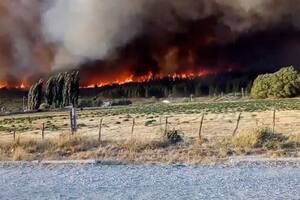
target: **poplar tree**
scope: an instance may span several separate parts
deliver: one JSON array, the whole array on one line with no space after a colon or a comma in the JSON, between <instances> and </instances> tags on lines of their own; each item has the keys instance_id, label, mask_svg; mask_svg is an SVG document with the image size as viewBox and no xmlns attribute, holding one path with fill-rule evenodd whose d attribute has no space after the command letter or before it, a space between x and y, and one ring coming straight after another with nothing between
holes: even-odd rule
<instances>
[{"instance_id":1,"label":"poplar tree","mask_svg":"<svg viewBox=\"0 0 300 200\"><path fill-rule=\"evenodd\" d=\"M57 85L56 79L57 81L56 76L51 76L46 83L45 94L46 102L50 107L54 102L55 104L56 90L56 83Z\"/></svg>"},{"instance_id":2,"label":"poplar tree","mask_svg":"<svg viewBox=\"0 0 300 200\"><path fill-rule=\"evenodd\" d=\"M64 73L60 73L56 76L55 93L54 98L56 108L57 107L62 107L63 105L63 93L65 81Z\"/></svg>"},{"instance_id":3,"label":"poplar tree","mask_svg":"<svg viewBox=\"0 0 300 200\"><path fill-rule=\"evenodd\" d=\"M41 78L39 81L30 88L28 95L28 109L31 110L38 110L42 102L43 96L43 81Z\"/></svg>"}]
</instances>

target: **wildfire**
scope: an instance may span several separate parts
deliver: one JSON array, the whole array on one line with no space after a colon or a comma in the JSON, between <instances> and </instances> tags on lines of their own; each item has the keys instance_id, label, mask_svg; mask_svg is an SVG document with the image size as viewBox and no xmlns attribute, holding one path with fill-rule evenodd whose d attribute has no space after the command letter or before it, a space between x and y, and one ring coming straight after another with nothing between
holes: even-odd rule
<instances>
[{"instance_id":1,"label":"wildfire","mask_svg":"<svg viewBox=\"0 0 300 200\"><path fill-rule=\"evenodd\" d=\"M90 88L101 87L115 84L120 85L128 83L133 83L133 82L137 83L148 82L152 80L157 80L165 78L174 79L172 80L181 79L194 79L194 78L206 76L220 73L225 72L229 72L233 71L234 67L231 66L229 67L223 71L217 70L210 70L206 68L203 67L202 70L194 72L193 71L187 72L168 74L160 73L162 74L155 74L152 72L147 73L146 75L138 76L137 77L132 74L128 73L126 73L119 75L116 79L104 80L93 80L92 83L85 86L82 86L82 88Z\"/></svg>"},{"instance_id":2,"label":"wildfire","mask_svg":"<svg viewBox=\"0 0 300 200\"><path fill-rule=\"evenodd\" d=\"M24 83L23 82L18 86L15 88L21 89L25 89L26 87Z\"/></svg>"},{"instance_id":3,"label":"wildfire","mask_svg":"<svg viewBox=\"0 0 300 200\"><path fill-rule=\"evenodd\" d=\"M5 82L0 82L0 89L7 88L8 84Z\"/></svg>"},{"instance_id":4,"label":"wildfire","mask_svg":"<svg viewBox=\"0 0 300 200\"><path fill-rule=\"evenodd\" d=\"M27 83L22 82L18 84L10 84L6 82L0 82L0 89L6 89L4 88L13 89L25 89L30 87L26 84Z\"/></svg>"},{"instance_id":5,"label":"wildfire","mask_svg":"<svg viewBox=\"0 0 300 200\"><path fill-rule=\"evenodd\" d=\"M114 76L101 76L103 77L96 76L91 78L89 82L85 83L82 83L81 88L89 88L102 87L112 85L122 85L128 83L139 83L148 82L152 80L158 80L166 78L170 80L174 80L183 79L190 80L198 77L202 77L217 74L225 73L229 73L235 70L235 66L231 66L217 70L218 69L212 69L203 66L195 68L198 69L202 69L197 71L195 70L187 70L184 72L167 73L163 72L157 73L149 72L143 75L135 75L129 71L121 72L118 74L114 74ZM21 82L17 84L11 84L7 82L0 82L0 89L29 89L31 84L25 81L21 81Z\"/></svg>"}]
</instances>

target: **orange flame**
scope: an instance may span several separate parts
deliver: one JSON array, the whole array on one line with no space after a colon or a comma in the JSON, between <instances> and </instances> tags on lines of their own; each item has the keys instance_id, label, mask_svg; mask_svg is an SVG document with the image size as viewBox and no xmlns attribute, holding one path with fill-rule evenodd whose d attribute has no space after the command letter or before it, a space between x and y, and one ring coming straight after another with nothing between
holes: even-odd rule
<instances>
[{"instance_id":1,"label":"orange flame","mask_svg":"<svg viewBox=\"0 0 300 200\"><path fill-rule=\"evenodd\" d=\"M5 82L0 82L0 89L3 89L8 87L8 84Z\"/></svg>"},{"instance_id":2,"label":"orange flame","mask_svg":"<svg viewBox=\"0 0 300 200\"><path fill-rule=\"evenodd\" d=\"M28 84L24 83L26 82L22 82L19 84L15 85L11 85L6 82L0 82L0 89L6 89L4 88L13 89L24 89L29 88Z\"/></svg>"},{"instance_id":3,"label":"orange flame","mask_svg":"<svg viewBox=\"0 0 300 200\"><path fill-rule=\"evenodd\" d=\"M92 81L92 84L84 86L81 87L84 88L88 88L101 87L115 84L120 85L128 83L137 82L135 83L147 82L153 80L157 80L161 79L166 78L166 77L174 80L177 79L194 79L194 78L206 76L220 73L225 72L231 72L234 68L231 66L222 71L215 70L210 70L204 67L200 70L195 72L191 71L181 72L183 73L163 74L165 73L158 74L154 74L150 71L148 74L136 77L132 74L128 73L125 73L120 75L115 79L107 80L105 81L101 80L97 80L97 79Z\"/></svg>"}]
</instances>

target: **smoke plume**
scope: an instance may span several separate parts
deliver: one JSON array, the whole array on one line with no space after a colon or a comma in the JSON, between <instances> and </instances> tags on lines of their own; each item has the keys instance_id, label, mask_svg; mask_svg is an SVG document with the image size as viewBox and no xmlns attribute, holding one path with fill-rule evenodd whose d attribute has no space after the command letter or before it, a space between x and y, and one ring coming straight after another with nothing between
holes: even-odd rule
<instances>
[{"instance_id":1,"label":"smoke plume","mask_svg":"<svg viewBox=\"0 0 300 200\"><path fill-rule=\"evenodd\" d=\"M4 81L8 84L14 85L21 81L24 81L28 78L37 74L42 74L46 72L46 68L50 68L49 47L44 42L44 37L40 31L40 24L41 8L38 0L2 0L0 3L0 73L0 81Z\"/></svg>"},{"instance_id":2,"label":"smoke plume","mask_svg":"<svg viewBox=\"0 0 300 200\"><path fill-rule=\"evenodd\" d=\"M64 50L58 52L57 61L58 66L62 57L70 56L70 60L74 61L74 56L83 63L87 60L108 59L115 54L117 49L127 44L141 34L162 34L170 32L180 32L185 31L185 23L199 20L214 16L218 16L218 22L216 22L215 32L224 43L234 39L244 32L251 32L271 28L285 22L299 28L298 16L300 5L297 1L293 0L282 1L278 0L215 0L211 1L185 0L107 0L55 0L48 10L44 15L44 29L46 37L52 42L58 43ZM217 33L223 26L231 30L227 39L222 36L223 32ZM62 61L63 66L68 65L66 62ZM74 62L69 64L74 66Z\"/></svg>"},{"instance_id":3,"label":"smoke plume","mask_svg":"<svg viewBox=\"0 0 300 200\"><path fill-rule=\"evenodd\" d=\"M238 69L255 71L263 69L270 70L279 65L300 63L298 53L300 49L300 24L299 20L300 3L296 0L159 0L14 0L2 0L0 4L1 15L0 20L0 81L6 81L14 79L26 79L33 76L69 69L79 68L87 79L86 84L101 81L119 80L129 76L134 77L145 76L149 73L163 75L200 71L217 71ZM25 75L18 78L20 73Z\"/></svg>"}]
</instances>

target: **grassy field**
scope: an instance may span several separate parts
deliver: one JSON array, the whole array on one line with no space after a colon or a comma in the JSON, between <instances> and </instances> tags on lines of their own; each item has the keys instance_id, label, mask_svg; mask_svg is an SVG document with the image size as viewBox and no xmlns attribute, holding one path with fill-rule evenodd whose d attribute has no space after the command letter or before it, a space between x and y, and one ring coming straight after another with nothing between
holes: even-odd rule
<instances>
[{"instance_id":1,"label":"grassy field","mask_svg":"<svg viewBox=\"0 0 300 200\"><path fill-rule=\"evenodd\" d=\"M224 101L218 102L211 100L205 102L163 104L159 103L135 103L131 106L107 108L101 108L78 110L78 131L75 136L70 136L69 123L69 113L65 111L59 112L46 112L6 116L0 117L0 159L4 160L37 159L80 159L84 158L115 159L121 160L129 158L134 161L147 162L180 162L197 163L207 160L214 160L223 159L230 155L259 153L282 156L286 155L298 156L300 128L300 99L285 99L283 100L251 100ZM167 130L177 130L183 133L183 142L171 145L163 139L163 133ZM275 129L276 133L274 137L269 135L273 122L273 112L276 108ZM242 113L237 135L233 137L232 135L236 125L239 113ZM103 118L102 133L102 142L98 143L99 122ZM205 117L203 121L201 141L198 136L201 117L205 112ZM43 122L45 126L45 141L41 139L41 129ZM265 132L267 136L261 137L258 133ZM133 118L135 119L134 132L132 133ZM13 138L14 130L16 134L16 142ZM168 123L166 127L166 117L168 117ZM266 137L268 141L263 140Z\"/></svg>"},{"instance_id":2,"label":"grassy field","mask_svg":"<svg viewBox=\"0 0 300 200\"><path fill-rule=\"evenodd\" d=\"M23 90L13 89L8 90L4 89L0 89L0 106L1 110L0 113L3 112L17 112L22 111L23 107L23 97L25 97L24 99L24 103L27 103L25 95L26 96L27 96L27 92Z\"/></svg>"},{"instance_id":3,"label":"grassy field","mask_svg":"<svg viewBox=\"0 0 300 200\"><path fill-rule=\"evenodd\" d=\"M172 105L164 104L152 104L139 106L135 106L123 108L111 109L107 110L106 114L113 115L124 114L128 113L137 114L173 114L171 113L180 114L192 114L201 112L214 113L221 113L244 112L258 112L272 110L300 110L300 99L280 99L276 100L244 100L229 102L214 102L212 101L208 103L200 102L192 103L170 104Z\"/></svg>"}]
</instances>

